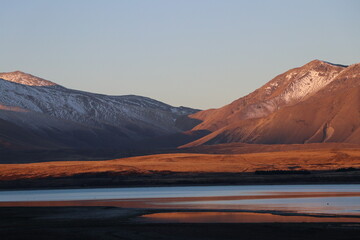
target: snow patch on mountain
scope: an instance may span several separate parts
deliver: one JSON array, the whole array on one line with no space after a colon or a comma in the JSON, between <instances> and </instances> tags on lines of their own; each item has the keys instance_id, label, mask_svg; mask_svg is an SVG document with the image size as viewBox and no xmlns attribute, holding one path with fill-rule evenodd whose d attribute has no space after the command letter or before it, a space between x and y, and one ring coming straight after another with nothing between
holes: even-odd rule
<instances>
[{"instance_id":1,"label":"snow patch on mountain","mask_svg":"<svg viewBox=\"0 0 360 240\"><path fill-rule=\"evenodd\" d=\"M199 111L190 108L182 107L174 107L158 101L145 97L132 95L120 96L111 96L80 91L66 88L30 75L24 75L19 73L8 74L0 74L0 87L1 91L0 98L0 104L3 106L10 106L30 112L41 114L64 121L69 121L75 124L80 124L85 127L101 129L105 129L112 128L116 129L132 139L137 140L160 135L176 133L181 131L175 123L177 118L184 115L188 115ZM0 112L0 118L5 115Z\"/></svg>"},{"instance_id":2,"label":"snow patch on mountain","mask_svg":"<svg viewBox=\"0 0 360 240\"><path fill-rule=\"evenodd\" d=\"M276 90L279 85L279 83L277 82L273 82L271 83L270 83L268 87L265 87L265 91L267 95L270 95Z\"/></svg>"},{"instance_id":3,"label":"snow patch on mountain","mask_svg":"<svg viewBox=\"0 0 360 240\"><path fill-rule=\"evenodd\" d=\"M311 70L306 72L301 75L297 75L285 91L282 96L286 103L290 103L295 100L296 101L302 100L307 97L317 92L324 87L330 83L331 83L334 78L340 73L336 71L331 71L330 73L324 74L314 70Z\"/></svg>"},{"instance_id":4,"label":"snow patch on mountain","mask_svg":"<svg viewBox=\"0 0 360 240\"><path fill-rule=\"evenodd\" d=\"M5 80L13 82L30 86L51 86L56 85L56 84L50 81L34 76L30 74L25 73L20 71L14 71L16 72L0 73L0 78Z\"/></svg>"},{"instance_id":5,"label":"snow patch on mountain","mask_svg":"<svg viewBox=\"0 0 360 240\"><path fill-rule=\"evenodd\" d=\"M289 80L294 77L295 74L296 76L297 72L292 72L286 75L286 79Z\"/></svg>"},{"instance_id":6,"label":"snow patch on mountain","mask_svg":"<svg viewBox=\"0 0 360 240\"><path fill-rule=\"evenodd\" d=\"M281 108L284 106L295 104L305 100L309 97L312 96L328 85L343 72L349 69L345 66L327 63L319 60L314 60L302 67L293 69L276 77L259 89L245 98L252 98L252 100L246 100L243 102L250 102L244 105L240 112L240 119L251 119L264 117Z\"/></svg>"}]
</instances>

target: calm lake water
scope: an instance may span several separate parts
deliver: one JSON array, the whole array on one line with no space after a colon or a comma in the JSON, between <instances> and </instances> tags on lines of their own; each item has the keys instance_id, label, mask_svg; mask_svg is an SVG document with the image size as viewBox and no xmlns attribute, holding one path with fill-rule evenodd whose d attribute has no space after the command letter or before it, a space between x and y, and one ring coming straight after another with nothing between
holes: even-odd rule
<instances>
[{"instance_id":1,"label":"calm lake water","mask_svg":"<svg viewBox=\"0 0 360 240\"><path fill-rule=\"evenodd\" d=\"M340 184L338 185L265 185L243 186L200 186L178 187L145 187L123 188L100 188L78 189L50 190L31 190L9 191L0 191L0 202L15 201L53 201L76 200L93 200L120 199L149 198L194 197L228 196L273 195L280 192L283 193L292 193L296 192L309 193L319 192L360 193L360 184Z\"/></svg>"},{"instance_id":2,"label":"calm lake water","mask_svg":"<svg viewBox=\"0 0 360 240\"><path fill-rule=\"evenodd\" d=\"M164 221L164 219L172 219L176 222L183 221L205 221L204 218L211 219L225 219L233 221L241 221L233 219L258 219L257 214L262 213L262 220L270 219L268 215L273 213L300 214L311 215L353 217L356 221L360 220L360 184L347 184L345 185L273 185L251 186L201 186L177 187L119 188L48 190L8 191L0 191L0 206L53 206L60 206L65 202L64 206L114 206L132 208L151 208L181 211L181 213L160 213L144 216L144 220ZM285 221L291 219L277 216L277 221ZM199 210L203 213L193 213ZM186 209L192 212L185 213ZM213 211L218 211L217 215Z\"/></svg>"}]
</instances>

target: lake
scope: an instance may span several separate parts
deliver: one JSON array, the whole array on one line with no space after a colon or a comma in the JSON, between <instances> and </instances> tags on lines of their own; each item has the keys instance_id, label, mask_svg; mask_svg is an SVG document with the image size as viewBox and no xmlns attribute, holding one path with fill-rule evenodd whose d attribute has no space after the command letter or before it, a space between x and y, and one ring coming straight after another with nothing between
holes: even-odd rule
<instances>
[{"instance_id":1,"label":"lake","mask_svg":"<svg viewBox=\"0 0 360 240\"><path fill-rule=\"evenodd\" d=\"M128 188L104 188L82 189L45 190L0 191L0 206L112 206L126 208L149 209L157 209L157 212L144 215L135 219L139 222L290 222L360 222L360 184L337 185L271 185L237 186L199 186L177 187L150 187Z\"/></svg>"}]
</instances>

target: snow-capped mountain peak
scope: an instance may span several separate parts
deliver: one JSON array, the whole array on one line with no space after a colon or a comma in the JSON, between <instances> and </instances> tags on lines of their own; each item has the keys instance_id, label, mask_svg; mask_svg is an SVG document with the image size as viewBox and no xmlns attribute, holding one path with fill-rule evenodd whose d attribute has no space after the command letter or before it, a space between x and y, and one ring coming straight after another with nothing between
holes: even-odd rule
<instances>
[{"instance_id":1,"label":"snow-capped mountain peak","mask_svg":"<svg viewBox=\"0 0 360 240\"><path fill-rule=\"evenodd\" d=\"M288 79L289 83L282 96L286 103L291 103L301 101L314 94L323 88L334 80L342 70L348 66L333 64L328 62L317 60L315 60L303 66L300 71L292 72L286 75L287 80Z\"/></svg>"},{"instance_id":2,"label":"snow-capped mountain peak","mask_svg":"<svg viewBox=\"0 0 360 240\"><path fill-rule=\"evenodd\" d=\"M193 131L208 130L209 134L182 147L189 147L223 143L236 142L270 144L297 144L321 142L333 142L360 143L360 114L358 110L360 105L360 64L344 65L314 60L302 66L291 69L277 76L263 86L251 93L221 108L198 112L189 117L203 121L191 130Z\"/></svg>"},{"instance_id":3,"label":"snow-capped mountain peak","mask_svg":"<svg viewBox=\"0 0 360 240\"><path fill-rule=\"evenodd\" d=\"M12 72L0 73L0 78L5 80L21 84L31 86L49 86L58 85L50 81L34 76L30 74L25 73L20 71L16 71Z\"/></svg>"},{"instance_id":4,"label":"snow-capped mountain peak","mask_svg":"<svg viewBox=\"0 0 360 240\"><path fill-rule=\"evenodd\" d=\"M21 72L17 71L9 73L0 73L0 122L4 121L30 132L43 140L51 138L57 139L56 147L97 147L134 148L137 142L172 134L176 134L193 127L193 122L188 123L186 116L199 110L183 107L174 107L153 99L136 95L113 96L98 94L66 88L49 81Z\"/></svg>"},{"instance_id":5,"label":"snow-capped mountain peak","mask_svg":"<svg viewBox=\"0 0 360 240\"><path fill-rule=\"evenodd\" d=\"M204 119L205 113L200 112L191 117L204 121L196 126L196 130L208 129L214 131L221 127L226 126L229 122L248 119L253 119L265 117L274 112L284 107L293 105L301 102L313 96L330 84L344 71L350 67L343 65L331 63L319 60L314 60L304 65L287 71L277 76L263 86L248 95L238 99L232 103L212 112L214 112L219 115L218 121L208 120ZM223 115L227 115L226 119Z\"/></svg>"}]
</instances>

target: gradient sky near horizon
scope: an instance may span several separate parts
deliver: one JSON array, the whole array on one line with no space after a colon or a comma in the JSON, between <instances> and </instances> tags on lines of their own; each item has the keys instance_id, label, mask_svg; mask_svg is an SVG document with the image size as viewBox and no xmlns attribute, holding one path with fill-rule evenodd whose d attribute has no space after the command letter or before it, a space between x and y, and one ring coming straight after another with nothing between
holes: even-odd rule
<instances>
[{"instance_id":1,"label":"gradient sky near horizon","mask_svg":"<svg viewBox=\"0 0 360 240\"><path fill-rule=\"evenodd\" d=\"M360 62L360 1L354 0L303 0L299 1L279 0L264 1L216 0L153 0L149 1L93 0L63 0L59 1L37 0L0 0L0 73L20 70L52 81L69 88L114 95L136 94L153 98L175 106L186 106L203 109L220 107L251 92L286 70L303 65L314 59L318 59L341 64L351 64Z\"/></svg>"}]
</instances>

